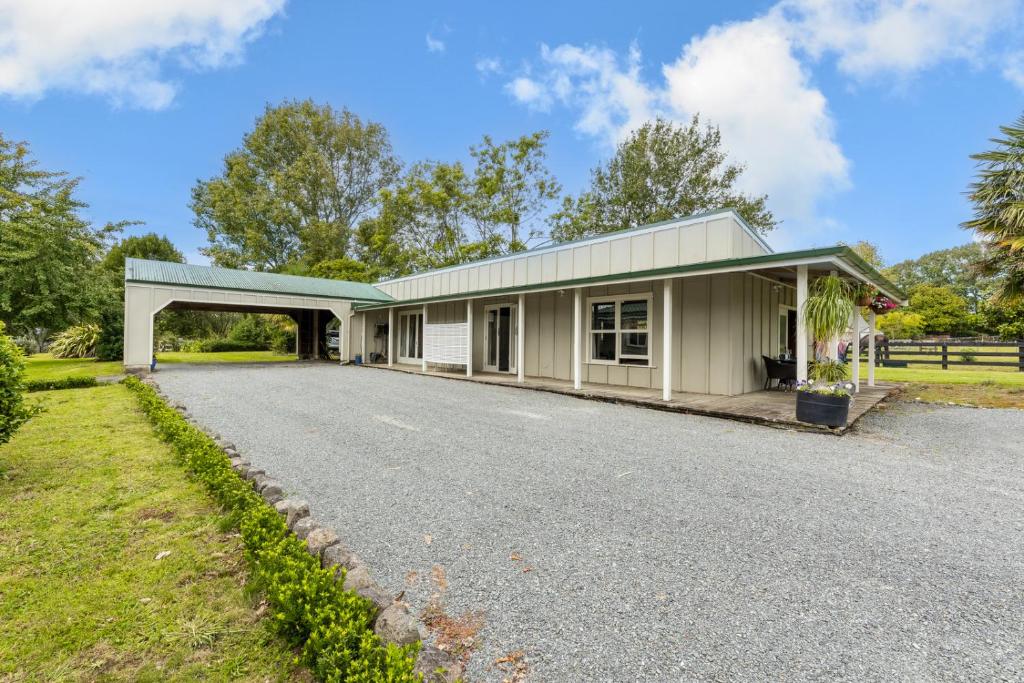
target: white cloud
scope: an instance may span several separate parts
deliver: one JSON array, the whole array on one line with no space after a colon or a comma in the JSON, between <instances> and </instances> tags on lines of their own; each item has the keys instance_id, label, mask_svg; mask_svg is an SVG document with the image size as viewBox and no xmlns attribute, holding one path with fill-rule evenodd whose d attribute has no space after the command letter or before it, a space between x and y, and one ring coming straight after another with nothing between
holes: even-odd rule
<instances>
[{"instance_id":1,"label":"white cloud","mask_svg":"<svg viewBox=\"0 0 1024 683\"><path fill-rule=\"evenodd\" d=\"M827 53L835 53L841 72L861 80L878 75L908 76L946 60L955 59L981 64L990 57L992 38L1002 30L1016 23L1021 9L1021 0L880 0L874 2L822 0L783 0L770 11L787 30L791 40L814 57Z\"/></svg>"},{"instance_id":2,"label":"white cloud","mask_svg":"<svg viewBox=\"0 0 1024 683\"><path fill-rule=\"evenodd\" d=\"M484 80L492 74L499 74L503 72L503 66L501 60L495 57L480 57L475 64L475 68Z\"/></svg>"},{"instance_id":3,"label":"white cloud","mask_svg":"<svg viewBox=\"0 0 1024 683\"><path fill-rule=\"evenodd\" d=\"M115 104L157 109L170 105L178 87L161 72L167 60L190 69L216 68L239 61L245 44L259 35L266 21L282 10L284 0L177 0L173 3L159 0L92 0L86 3L75 0L0 0L0 94L21 98L37 98L54 89L108 96Z\"/></svg>"},{"instance_id":4,"label":"white cloud","mask_svg":"<svg viewBox=\"0 0 1024 683\"><path fill-rule=\"evenodd\" d=\"M611 49L584 45L541 46L539 59L505 86L516 100L536 110L546 110L556 103L574 112L576 129L612 146L640 124L657 116L686 122L696 112L707 122L719 126L732 159L747 165L741 183L744 191L769 194L771 207L789 226L823 224L815 208L822 198L849 185L849 162L840 146L826 97L814 84L807 64L826 55L834 56L840 72L857 80L886 76L904 78L949 59L964 60L975 66L999 61L1005 77L1024 88L1024 51L1008 57L999 54L994 38L1017 21L1022 0L782 0L765 14L746 21L713 27L685 44L679 58L661 66L661 78L644 76L640 50L633 44L624 58Z\"/></svg>"},{"instance_id":5,"label":"white cloud","mask_svg":"<svg viewBox=\"0 0 1024 683\"><path fill-rule=\"evenodd\" d=\"M429 33L426 36L426 45L429 52L436 53L444 52L446 48L446 44L443 40L435 38Z\"/></svg>"}]
</instances>

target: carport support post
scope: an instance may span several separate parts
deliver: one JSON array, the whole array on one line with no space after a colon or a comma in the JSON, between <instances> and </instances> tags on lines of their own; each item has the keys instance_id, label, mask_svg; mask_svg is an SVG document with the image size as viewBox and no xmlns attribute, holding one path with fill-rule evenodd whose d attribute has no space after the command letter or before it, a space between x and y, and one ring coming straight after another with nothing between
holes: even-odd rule
<instances>
[{"instance_id":1,"label":"carport support post","mask_svg":"<svg viewBox=\"0 0 1024 683\"><path fill-rule=\"evenodd\" d=\"M874 310L870 310L868 317L868 361L867 359L868 384L869 388L875 386L875 358L876 354L875 341L875 336L876 314Z\"/></svg>"},{"instance_id":2,"label":"carport support post","mask_svg":"<svg viewBox=\"0 0 1024 683\"><path fill-rule=\"evenodd\" d=\"M394 335L394 308L388 308L388 323L387 346L387 364L389 367L393 366L394 353L393 355L394 343L393 344Z\"/></svg>"},{"instance_id":3,"label":"carport support post","mask_svg":"<svg viewBox=\"0 0 1024 683\"><path fill-rule=\"evenodd\" d=\"M808 344L807 331L804 308L808 295L808 273L806 265L797 265L797 274L796 304L797 310L796 350L797 364L796 372L798 382L807 381L808 371Z\"/></svg>"},{"instance_id":4,"label":"carport support post","mask_svg":"<svg viewBox=\"0 0 1024 683\"><path fill-rule=\"evenodd\" d=\"M582 334L581 330L582 320L582 288L575 288L573 292L574 297L573 300L573 368L572 372L574 385L574 389L578 391L582 389Z\"/></svg>"},{"instance_id":5,"label":"carport support post","mask_svg":"<svg viewBox=\"0 0 1024 683\"><path fill-rule=\"evenodd\" d=\"M852 383L854 384L855 392L859 392L860 388L860 316L859 309L855 304L851 314L852 342L847 352L847 356L851 362Z\"/></svg>"},{"instance_id":6,"label":"carport support post","mask_svg":"<svg viewBox=\"0 0 1024 683\"><path fill-rule=\"evenodd\" d=\"M525 294L520 293L518 297L517 316L516 353L517 375L517 382L522 383L525 381L525 364L524 360L525 350Z\"/></svg>"},{"instance_id":7,"label":"carport support post","mask_svg":"<svg viewBox=\"0 0 1024 683\"><path fill-rule=\"evenodd\" d=\"M673 283L671 279L665 279L663 283L663 337L662 346L663 358L662 397L664 401L670 401L672 397L672 335L673 329L672 312L673 308L672 297L672 291Z\"/></svg>"},{"instance_id":8,"label":"carport support post","mask_svg":"<svg viewBox=\"0 0 1024 683\"><path fill-rule=\"evenodd\" d=\"M467 322L466 341L466 377L473 377L473 299L468 299L466 303L466 318Z\"/></svg>"},{"instance_id":9,"label":"carport support post","mask_svg":"<svg viewBox=\"0 0 1024 683\"><path fill-rule=\"evenodd\" d=\"M425 303L422 309L422 326L423 324L422 334L423 338L418 340L418 343L422 346L423 352L421 355L421 371L425 373L427 372L426 348L425 337L427 328L428 316L428 307Z\"/></svg>"}]
</instances>

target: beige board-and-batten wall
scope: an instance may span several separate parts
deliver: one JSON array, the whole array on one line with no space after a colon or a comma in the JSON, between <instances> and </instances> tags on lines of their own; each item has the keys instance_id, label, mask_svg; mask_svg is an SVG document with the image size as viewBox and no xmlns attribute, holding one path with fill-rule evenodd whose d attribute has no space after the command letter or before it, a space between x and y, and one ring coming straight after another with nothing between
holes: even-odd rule
<instances>
[{"instance_id":1,"label":"beige board-and-batten wall","mask_svg":"<svg viewBox=\"0 0 1024 683\"><path fill-rule=\"evenodd\" d=\"M746 273L684 277L673 280L673 391L733 395L759 390L765 381L762 355L777 356L780 322L780 306L794 306L795 292L791 287ZM644 281L584 288L583 333L583 382L661 389L663 281ZM586 299L625 294L651 294L650 321L650 366L589 364L589 309ZM526 294L524 353L526 376L572 380L572 348L573 292L566 290ZM496 303L517 303L517 294L473 300L474 371L482 371L485 354L485 306ZM384 352L385 340L373 338L374 323L388 321L387 310L355 315L350 329L350 360L361 350L362 316L367 316L367 351ZM427 321L431 323L466 321L466 300L428 304ZM396 328L400 311L422 311L422 305L395 309Z\"/></svg>"},{"instance_id":2,"label":"beige board-and-batten wall","mask_svg":"<svg viewBox=\"0 0 1024 683\"><path fill-rule=\"evenodd\" d=\"M577 279L592 278L727 259L757 256L770 253L765 244L729 210L704 217L685 219L622 233L614 233L486 261L466 264L377 283L377 288L400 301L426 299L517 287L537 287Z\"/></svg>"}]
</instances>

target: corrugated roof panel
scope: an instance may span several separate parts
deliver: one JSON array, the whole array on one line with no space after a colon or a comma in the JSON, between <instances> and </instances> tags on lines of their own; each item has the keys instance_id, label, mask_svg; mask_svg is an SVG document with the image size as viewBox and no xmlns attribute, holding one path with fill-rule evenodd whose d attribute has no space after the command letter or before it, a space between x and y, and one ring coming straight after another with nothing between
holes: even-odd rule
<instances>
[{"instance_id":1,"label":"corrugated roof panel","mask_svg":"<svg viewBox=\"0 0 1024 683\"><path fill-rule=\"evenodd\" d=\"M394 299L372 285L364 283L250 271L168 262L126 258L125 281L233 290L342 299L365 302L386 302Z\"/></svg>"}]
</instances>

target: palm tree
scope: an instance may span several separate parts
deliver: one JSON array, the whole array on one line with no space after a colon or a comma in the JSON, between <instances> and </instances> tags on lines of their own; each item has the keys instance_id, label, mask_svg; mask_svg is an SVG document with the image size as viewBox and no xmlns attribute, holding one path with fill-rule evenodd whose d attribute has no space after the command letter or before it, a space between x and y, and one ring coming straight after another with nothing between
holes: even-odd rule
<instances>
[{"instance_id":1,"label":"palm tree","mask_svg":"<svg viewBox=\"0 0 1024 683\"><path fill-rule=\"evenodd\" d=\"M1002 274L1004 278L995 296L999 300L1007 302L1024 299L1024 114L1012 125L999 127L1003 137L990 140L997 146L994 150L972 155L979 165L978 179L970 186L969 198L974 204L974 218L962 224L964 228L973 230L981 237L986 248L981 267L984 273L990 275Z\"/></svg>"}]
</instances>

